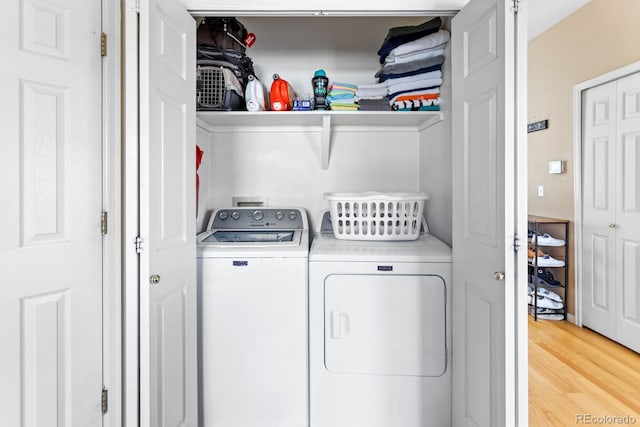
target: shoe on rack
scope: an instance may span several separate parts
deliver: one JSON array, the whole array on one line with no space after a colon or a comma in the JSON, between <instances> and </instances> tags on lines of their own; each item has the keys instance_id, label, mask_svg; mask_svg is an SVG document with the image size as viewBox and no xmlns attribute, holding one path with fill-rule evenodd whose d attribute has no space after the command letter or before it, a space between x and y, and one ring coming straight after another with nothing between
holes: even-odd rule
<instances>
[{"instance_id":1,"label":"shoe on rack","mask_svg":"<svg viewBox=\"0 0 640 427\"><path fill-rule=\"evenodd\" d=\"M547 298L557 302L563 303L563 298L562 300L561 296L554 292L542 287L538 287L537 292L538 295L541 295Z\"/></svg>"},{"instance_id":2,"label":"shoe on rack","mask_svg":"<svg viewBox=\"0 0 640 427\"><path fill-rule=\"evenodd\" d=\"M560 287L563 285L559 281L555 279L552 273L543 267L537 267L537 276L536 283L539 285L543 285L551 287ZM529 272L531 276L532 274L533 266L530 266Z\"/></svg>"},{"instance_id":3,"label":"shoe on rack","mask_svg":"<svg viewBox=\"0 0 640 427\"><path fill-rule=\"evenodd\" d=\"M564 320L564 314L542 313L540 313L535 316L539 319L546 320L553 320L555 321Z\"/></svg>"},{"instance_id":4,"label":"shoe on rack","mask_svg":"<svg viewBox=\"0 0 640 427\"><path fill-rule=\"evenodd\" d=\"M537 236L533 233L530 237L532 245L537 241L537 246L564 246L566 241L559 239L555 238L546 233L542 234L538 234Z\"/></svg>"},{"instance_id":5,"label":"shoe on rack","mask_svg":"<svg viewBox=\"0 0 640 427\"><path fill-rule=\"evenodd\" d=\"M539 308L558 309L562 309L564 306L564 304L556 301L554 301L539 294L537 297L535 306ZM534 306L534 301L535 295L529 295L528 299L529 305Z\"/></svg>"},{"instance_id":6,"label":"shoe on rack","mask_svg":"<svg viewBox=\"0 0 640 427\"><path fill-rule=\"evenodd\" d=\"M564 314L562 309L556 310L557 309L539 308L535 311L538 315L543 314Z\"/></svg>"},{"instance_id":7,"label":"shoe on rack","mask_svg":"<svg viewBox=\"0 0 640 427\"><path fill-rule=\"evenodd\" d=\"M528 255L529 261L533 262L533 259L535 255L535 252L533 248L532 247L528 247ZM537 254L538 257L541 257L545 255L540 249L538 249Z\"/></svg>"},{"instance_id":8,"label":"shoe on rack","mask_svg":"<svg viewBox=\"0 0 640 427\"><path fill-rule=\"evenodd\" d=\"M543 256L538 255L537 260L537 266L546 267L561 267L565 266L565 262L562 260L556 259L547 254L543 254Z\"/></svg>"}]
</instances>

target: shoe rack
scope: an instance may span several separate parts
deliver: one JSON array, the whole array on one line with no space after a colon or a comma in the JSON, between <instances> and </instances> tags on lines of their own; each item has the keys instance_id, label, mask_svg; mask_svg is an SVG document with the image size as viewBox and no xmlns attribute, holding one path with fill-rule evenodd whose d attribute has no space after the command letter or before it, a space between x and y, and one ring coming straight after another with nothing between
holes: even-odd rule
<instances>
[{"instance_id":1,"label":"shoe rack","mask_svg":"<svg viewBox=\"0 0 640 427\"><path fill-rule=\"evenodd\" d=\"M533 288L532 304L529 304L529 312L535 320L549 318L559 320L560 314L563 320L567 319L568 282L569 262L569 220L528 215L528 229L533 232L533 236L539 236L548 233L554 238L564 240L564 245L546 245L543 239L528 237L529 248L533 250L534 257L529 258L529 264L533 269L533 275L529 275L528 286ZM539 297L544 297L544 289L540 291L541 287L560 295L562 302L562 309L545 309L545 307L539 307ZM539 267L551 273L554 279L560 282L560 286L548 286L538 283L538 271ZM563 266L549 266L544 263L541 253L549 255L554 259L563 261Z\"/></svg>"}]
</instances>

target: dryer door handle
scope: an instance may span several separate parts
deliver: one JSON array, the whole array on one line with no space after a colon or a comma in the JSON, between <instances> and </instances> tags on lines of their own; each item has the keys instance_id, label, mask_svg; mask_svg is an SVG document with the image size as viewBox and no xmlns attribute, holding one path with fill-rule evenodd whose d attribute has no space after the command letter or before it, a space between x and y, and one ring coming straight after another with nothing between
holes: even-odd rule
<instances>
[{"instance_id":1,"label":"dryer door handle","mask_svg":"<svg viewBox=\"0 0 640 427\"><path fill-rule=\"evenodd\" d=\"M339 339L344 336L349 334L349 317L347 313L336 311L331 311L331 338L335 339Z\"/></svg>"}]
</instances>

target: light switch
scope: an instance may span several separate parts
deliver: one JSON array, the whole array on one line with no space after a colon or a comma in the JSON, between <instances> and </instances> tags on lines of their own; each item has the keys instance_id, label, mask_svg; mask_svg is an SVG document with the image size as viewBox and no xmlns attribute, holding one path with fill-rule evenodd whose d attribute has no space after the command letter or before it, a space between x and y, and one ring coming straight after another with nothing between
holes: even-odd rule
<instances>
[{"instance_id":1,"label":"light switch","mask_svg":"<svg viewBox=\"0 0 640 427\"><path fill-rule=\"evenodd\" d=\"M563 162L562 160L558 160L556 161L550 161L548 164L548 173L551 174L559 174L563 173Z\"/></svg>"},{"instance_id":2,"label":"light switch","mask_svg":"<svg viewBox=\"0 0 640 427\"><path fill-rule=\"evenodd\" d=\"M544 197L544 186L540 185L538 187L538 197Z\"/></svg>"}]
</instances>

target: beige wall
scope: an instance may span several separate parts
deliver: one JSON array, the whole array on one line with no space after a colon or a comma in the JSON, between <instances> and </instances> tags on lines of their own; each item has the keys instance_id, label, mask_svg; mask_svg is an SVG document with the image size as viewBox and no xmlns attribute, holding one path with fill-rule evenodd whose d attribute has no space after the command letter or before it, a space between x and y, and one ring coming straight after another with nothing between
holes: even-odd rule
<instances>
[{"instance_id":1,"label":"beige wall","mask_svg":"<svg viewBox=\"0 0 640 427\"><path fill-rule=\"evenodd\" d=\"M592 0L588 4L530 42L528 48L528 122L549 119L549 129L528 134L528 192L529 212L536 215L574 220L573 196L573 166L572 98L574 85L640 60L640 26L637 21L640 16L640 0ZM565 173L558 175L548 175L548 163L552 160L565 160ZM544 185L544 198L537 197L537 185ZM573 269L570 269L570 289L573 283ZM573 312L571 303L568 311ZM573 294L568 298L573 301Z\"/></svg>"}]
</instances>

